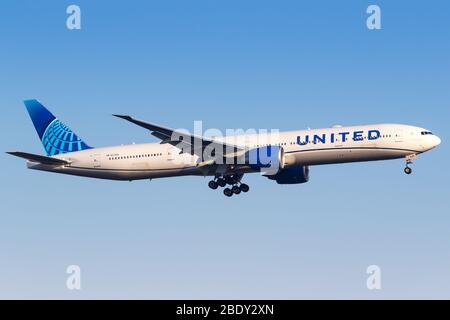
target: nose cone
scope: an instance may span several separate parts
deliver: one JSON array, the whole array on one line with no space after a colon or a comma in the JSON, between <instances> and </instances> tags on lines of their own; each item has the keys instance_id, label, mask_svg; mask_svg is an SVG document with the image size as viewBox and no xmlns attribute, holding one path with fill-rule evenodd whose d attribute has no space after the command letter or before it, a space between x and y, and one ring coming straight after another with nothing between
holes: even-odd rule
<instances>
[{"instance_id":1,"label":"nose cone","mask_svg":"<svg viewBox=\"0 0 450 320\"><path fill-rule=\"evenodd\" d=\"M439 146L441 143L441 139L437 136L432 137L434 138L433 144L435 148L436 147Z\"/></svg>"}]
</instances>

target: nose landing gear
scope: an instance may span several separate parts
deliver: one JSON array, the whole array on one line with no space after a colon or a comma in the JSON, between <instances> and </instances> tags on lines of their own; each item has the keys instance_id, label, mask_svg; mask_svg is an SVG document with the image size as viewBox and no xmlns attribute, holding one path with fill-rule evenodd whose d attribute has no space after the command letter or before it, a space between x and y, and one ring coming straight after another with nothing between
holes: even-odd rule
<instances>
[{"instance_id":1,"label":"nose landing gear","mask_svg":"<svg viewBox=\"0 0 450 320\"><path fill-rule=\"evenodd\" d=\"M406 157L406 166L404 170L404 172L408 175L410 175L412 172L412 167L411 169L409 165L412 164L413 161L417 159L417 155L416 154L412 154L407 156Z\"/></svg>"},{"instance_id":2,"label":"nose landing gear","mask_svg":"<svg viewBox=\"0 0 450 320\"><path fill-rule=\"evenodd\" d=\"M240 181L243 175L230 175L222 177L217 177L213 180L209 181L208 185L211 189L216 190L219 186L224 188L227 184L231 186L224 189L223 192L225 196L230 197L234 194L238 195L242 192L244 193L248 192L250 188L247 184L243 183Z\"/></svg>"}]
</instances>

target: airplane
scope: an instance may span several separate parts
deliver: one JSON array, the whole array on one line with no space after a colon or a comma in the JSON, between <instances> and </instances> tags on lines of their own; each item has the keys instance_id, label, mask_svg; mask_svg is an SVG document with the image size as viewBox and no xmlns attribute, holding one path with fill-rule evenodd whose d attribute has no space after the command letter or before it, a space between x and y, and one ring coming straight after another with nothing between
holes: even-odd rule
<instances>
[{"instance_id":1,"label":"airplane","mask_svg":"<svg viewBox=\"0 0 450 320\"><path fill-rule=\"evenodd\" d=\"M46 152L46 156L16 151L7 153L27 160L27 167L31 169L86 177L115 180L133 180L183 176L208 176L212 177L208 184L211 189L223 188L224 195L228 197L249 191L249 186L242 181L244 174L257 172L279 184L300 184L308 182L310 166L356 162L397 159L403 158L406 162L405 173L411 174L412 170L410 166L417 156L438 146L441 142L440 138L427 129L408 125L396 124L379 124L343 127L339 125L329 128L295 131L230 135L219 137L205 137L139 120L127 115L113 115L147 130L160 141L156 143L135 144L97 148L91 147L59 120L36 99L23 101Z\"/></svg>"}]
</instances>

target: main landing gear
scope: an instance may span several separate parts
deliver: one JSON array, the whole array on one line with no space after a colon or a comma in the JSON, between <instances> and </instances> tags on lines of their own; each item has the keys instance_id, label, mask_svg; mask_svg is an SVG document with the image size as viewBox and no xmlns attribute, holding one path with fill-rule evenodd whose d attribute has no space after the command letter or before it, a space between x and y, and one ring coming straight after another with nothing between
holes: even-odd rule
<instances>
[{"instance_id":1,"label":"main landing gear","mask_svg":"<svg viewBox=\"0 0 450 320\"><path fill-rule=\"evenodd\" d=\"M417 155L415 154L410 155L406 156L406 166L404 170L404 172L408 175L410 175L412 172L412 168L408 165L412 164L413 161L417 159Z\"/></svg>"},{"instance_id":2,"label":"main landing gear","mask_svg":"<svg viewBox=\"0 0 450 320\"><path fill-rule=\"evenodd\" d=\"M240 181L243 175L230 175L222 177L217 177L213 180L209 181L208 185L211 189L215 190L219 187L224 187L229 184L232 187L227 187L223 190L224 196L230 197L234 194L238 195L242 192L244 193L248 192L250 188L247 184L243 183Z\"/></svg>"}]
</instances>

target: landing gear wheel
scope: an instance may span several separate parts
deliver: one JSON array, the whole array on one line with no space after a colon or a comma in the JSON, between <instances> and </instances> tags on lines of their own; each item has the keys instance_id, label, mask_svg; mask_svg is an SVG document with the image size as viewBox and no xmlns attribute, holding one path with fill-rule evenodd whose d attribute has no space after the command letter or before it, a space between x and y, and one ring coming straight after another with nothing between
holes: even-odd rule
<instances>
[{"instance_id":1,"label":"landing gear wheel","mask_svg":"<svg viewBox=\"0 0 450 320\"><path fill-rule=\"evenodd\" d=\"M249 191L249 186L246 184L241 184L240 186L240 190L245 193Z\"/></svg>"},{"instance_id":2,"label":"landing gear wheel","mask_svg":"<svg viewBox=\"0 0 450 320\"><path fill-rule=\"evenodd\" d=\"M229 188L225 188L223 191L224 195L228 197L231 197L233 194L232 190Z\"/></svg>"},{"instance_id":3,"label":"landing gear wheel","mask_svg":"<svg viewBox=\"0 0 450 320\"><path fill-rule=\"evenodd\" d=\"M226 176L225 175L224 180L226 183L227 184L232 185L236 183L235 178L234 180L233 176Z\"/></svg>"},{"instance_id":4,"label":"landing gear wheel","mask_svg":"<svg viewBox=\"0 0 450 320\"><path fill-rule=\"evenodd\" d=\"M239 195L241 191L240 187L235 185L235 186L232 187L232 192L237 195L238 193Z\"/></svg>"},{"instance_id":5,"label":"landing gear wheel","mask_svg":"<svg viewBox=\"0 0 450 320\"><path fill-rule=\"evenodd\" d=\"M220 187L224 187L226 186L226 182L223 178L219 178L217 181L217 183Z\"/></svg>"},{"instance_id":6,"label":"landing gear wheel","mask_svg":"<svg viewBox=\"0 0 450 320\"><path fill-rule=\"evenodd\" d=\"M209 180L208 186L212 189L214 190L218 188L218 183L216 181L212 180L210 182Z\"/></svg>"},{"instance_id":7,"label":"landing gear wheel","mask_svg":"<svg viewBox=\"0 0 450 320\"><path fill-rule=\"evenodd\" d=\"M410 167L406 167L404 170L404 172L408 175L410 175L412 173L412 169Z\"/></svg>"}]
</instances>

